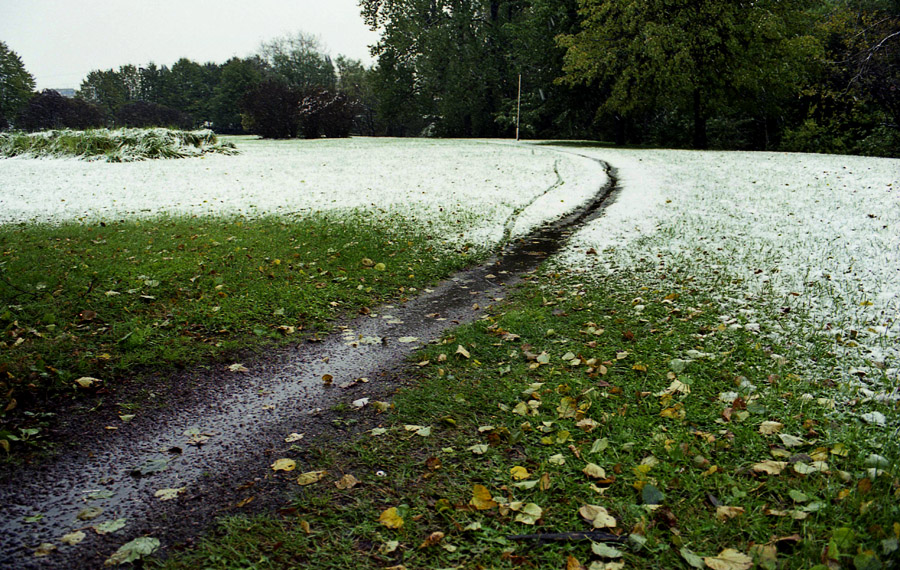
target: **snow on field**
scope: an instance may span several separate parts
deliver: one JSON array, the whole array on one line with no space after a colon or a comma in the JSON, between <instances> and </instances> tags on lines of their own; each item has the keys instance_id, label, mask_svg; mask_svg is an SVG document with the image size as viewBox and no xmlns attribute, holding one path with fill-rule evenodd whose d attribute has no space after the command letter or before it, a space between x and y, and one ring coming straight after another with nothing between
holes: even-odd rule
<instances>
[{"instance_id":1,"label":"snow on field","mask_svg":"<svg viewBox=\"0 0 900 570\"><path fill-rule=\"evenodd\" d=\"M900 355L900 160L842 156L763 153L579 149L580 153L604 159L617 169L623 192L603 216L576 234L560 260L577 270L625 272L649 261L714 284L724 323L761 330L761 334L802 349L811 347L810 339L826 337L839 357L840 370L835 371L847 385L859 386L872 397L871 387L898 398ZM584 255L593 246L601 256Z\"/></svg>"},{"instance_id":2,"label":"snow on field","mask_svg":"<svg viewBox=\"0 0 900 570\"><path fill-rule=\"evenodd\" d=\"M469 242L490 247L498 242L509 228L514 236L523 234L536 225L565 213L589 199L606 180L602 167L593 161L541 148L490 144L485 142L396 139L378 139L261 141L251 137L230 137L241 152L236 156L208 156L201 159L163 160L117 164L66 159L0 159L0 223L107 219L173 213L177 214L257 216L271 214L289 215L320 211L363 209L383 217L400 215L430 224L442 238L451 243Z\"/></svg>"}]
</instances>

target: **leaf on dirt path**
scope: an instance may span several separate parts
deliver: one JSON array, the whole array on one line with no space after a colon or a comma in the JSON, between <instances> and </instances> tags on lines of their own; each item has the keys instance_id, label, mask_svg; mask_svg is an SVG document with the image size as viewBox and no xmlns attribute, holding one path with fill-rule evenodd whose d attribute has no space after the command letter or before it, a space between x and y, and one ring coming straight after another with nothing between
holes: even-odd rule
<instances>
[{"instance_id":1,"label":"leaf on dirt path","mask_svg":"<svg viewBox=\"0 0 900 570\"><path fill-rule=\"evenodd\" d=\"M369 402L371 398L365 397L353 401L351 404L355 409L361 409L366 406Z\"/></svg>"},{"instance_id":2,"label":"leaf on dirt path","mask_svg":"<svg viewBox=\"0 0 900 570\"><path fill-rule=\"evenodd\" d=\"M494 508L498 506L498 503L494 501L489 490L483 485L477 484L473 486L473 496L469 503L478 510L486 510Z\"/></svg>"},{"instance_id":3,"label":"leaf on dirt path","mask_svg":"<svg viewBox=\"0 0 900 570\"><path fill-rule=\"evenodd\" d=\"M158 539L149 537L139 537L123 545L111 556L104 562L105 566L119 565L133 562L151 554L159 548L160 542Z\"/></svg>"},{"instance_id":4,"label":"leaf on dirt path","mask_svg":"<svg viewBox=\"0 0 900 570\"><path fill-rule=\"evenodd\" d=\"M322 379L323 383L327 385L331 385L333 383L334 377L330 374L323 374Z\"/></svg>"},{"instance_id":5,"label":"leaf on dirt path","mask_svg":"<svg viewBox=\"0 0 900 570\"><path fill-rule=\"evenodd\" d=\"M361 483L356 477L351 474L346 474L339 479L339 480L335 482L335 485L338 489L343 490L351 489Z\"/></svg>"},{"instance_id":6,"label":"leaf on dirt path","mask_svg":"<svg viewBox=\"0 0 900 570\"><path fill-rule=\"evenodd\" d=\"M103 512L103 508L94 506L80 510L76 517L78 520L87 521L92 520L98 517Z\"/></svg>"},{"instance_id":7,"label":"leaf on dirt path","mask_svg":"<svg viewBox=\"0 0 900 570\"><path fill-rule=\"evenodd\" d=\"M75 531L65 535L61 537L60 542L67 545L72 546L76 545L83 541L86 537L86 533L82 531Z\"/></svg>"},{"instance_id":8,"label":"leaf on dirt path","mask_svg":"<svg viewBox=\"0 0 900 570\"><path fill-rule=\"evenodd\" d=\"M718 506L716 509L716 519L721 522L734 518L743 514L746 510L742 507L726 506Z\"/></svg>"},{"instance_id":9,"label":"leaf on dirt path","mask_svg":"<svg viewBox=\"0 0 900 570\"><path fill-rule=\"evenodd\" d=\"M304 436L304 434L296 433L291 433L286 437L284 441L288 443L293 443L302 440Z\"/></svg>"},{"instance_id":10,"label":"leaf on dirt path","mask_svg":"<svg viewBox=\"0 0 900 570\"><path fill-rule=\"evenodd\" d=\"M722 551L715 557L704 557L703 559L707 566L715 570L749 570L753 565L752 559L746 555L736 550L728 548Z\"/></svg>"},{"instance_id":11,"label":"leaf on dirt path","mask_svg":"<svg viewBox=\"0 0 900 570\"><path fill-rule=\"evenodd\" d=\"M398 342L406 344L410 343L414 343L420 340L419 339L418 337L410 336L405 336L403 337L398 338Z\"/></svg>"},{"instance_id":12,"label":"leaf on dirt path","mask_svg":"<svg viewBox=\"0 0 900 570\"><path fill-rule=\"evenodd\" d=\"M702 558L687 548L686 547L682 547L679 552L682 557L687 563L689 565L694 568L701 569L705 567L705 564Z\"/></svg>"},{"instance_id":13,"label":"leaf on dirt path","mask_svg":"<svg viewBox=\"0 0 900 570\"><path fill-rule=\"evenodd\" d=\"M44 557L49 555L57 549L55 545L51 543L41 543L33 552L34 557Z\"/></svg>"},{"instance_id":14,"label":"leaf on dirt path","mask_svg":"<svg viewBox=\"0 0 900 570\"><path fill-rule=\"evenodd\" d=\"M527 469L521 466L515 466L510 469L510 474L514 480L519 481L526 479L531 476Z\"/></svg>"},{"instance_id":15,"label":"leaf on dirt path","mask_svg":"<svg viewBox=\"0 0 900 570\"><path fill-rule=\"evenodd\" d=\"M619 550L604 543L592 542L591 547L593 553L598 556L605 558L621 558L624 554Z\"/></svg>"},{"instance_id":16,"label":"leaf on dirt path","mask_svg":"<svg viewBox=\"0 0 900 570\"><path fill-rule=\"evenodd\" d=\"M753 471L757 472L766 473L770 475L778 475L787 467L787 462L770 460L766 460L761 462L757 463L752 466Z\"/></svg>"},{"instance_id":17,"label":"leaf on dirt path","mask_svg":"<svg viewBox=\"0 0 900 570\"><path fill-rule=\"evenodd\" d=\"M423 549L435 546L441 543L445 536L445 533L439 531L435 532L432 532L422 543L419 547L419 549Z\"/></svg>"},{"instance_id":18,"label":"leaf on dirt path","mask_svg":"<svg viewBox=\"0 0 900 570\"><path fill-rule=\"evenodd\" d=\"M271 466L273 471L283 471L288 472L293 471L296 467L296 461L292 459L286 458L282 458L275 461Z\"/></svg>"},{"instance_id":19,"label":"leaf on dirt path","mask_svg":"<svg viewBox=\"0 0 900 570\"><path fill-rule=\"evenodd\" d=\"M542 508L533 503L528 503L522 508L520 513L515 517L514 521L529 525L534 525L542 516Z\"/></svg>"},{"instance_id":20,"label":"leaf on dirt path","mask_svg":"<svg viewBox=\"0 0 900 570\"><path fill-rule=\"evenodd\" d=\"M775 421L763 421L759 428L759 433L766 435L773 435L779 433L783 428L785 424Z\"/></svg>"},{"instance_id":21,"label":"leaf on dirt path","mask_svg":"<svg viewBox=\"0 0 900 570\"><path fill-rule=\"evenodd\" d=\"M179 488L175 488L163 489L157 490L153 495L158 498L162 501L174 500L179 495L183 493L187 490L187 487L183 487Z\"/></svg>"},{"instance_id":22,"label":"leaf on dirt path","mask_svg":"<svg viewBox=\"0 0 900 570\"><path fill-rule=\"evenodd\" d=\"M458 347L455 353L463 357L464 358L469 359L471 355L470 354L462 345L458 345Z\"/></svg>"},{"instance_id":23,"label":"leaf on dirt path","mask_svg":"<svg viewBox=\"0 0 900 570\"><path fill-rule=\"evenodd\" d=\"M388 528L393 529L399 529L404 525L404 521L400 515L396 507L390 507L383 512L379 517L378 522Z\"/></svg>"},{"instance_id":24,"label":"leaf on dirt path","mask_svg":"<svg viewBox=\"0 0 900 570\"><path fill-rule=\"evenodd\" d=\"M784 446L789 448L792 447L802 446L805 442L799 437L787 434L783 434L779 433L778 436L781 440Z\"/></svg>"},{"instance_id":25,"label":"leaf on dirt path","mask_svg":"<svg viewBox=\"0 0 900 570\"><path fill-rule=\"evenodd\" d=\"M93 385L102 382L99 379L91 377L82 377L75 380L75 383L80 387L86 389L92 387Z\"/></svg>"},{"instance_id":26,"label":"leaf on dirt path","mask_svg":"<svg viewBox=\"0 0 900 570\"><path fill-rule=\"evenodd\" d=\"M92 527L95 532L99 535L104 535L113 533L125 527L127 522L127 518L119 518L121 519L110 520Z\"/></svg>"},{"instance_id":27,"label":"leaf on dirt path","mask_svg":"<svg viewBox=\"0 0 900 570\"><path fill-rule=\"evenodd\" d=\"M250 371L242 364L238 363L235 363L228 366L227 370L231 372L241 373L245 373Z\"/></svg>"},{"instance_id":28,"label":"leaf on dirt path","mask_svg":"<svg viewBox=\"0 0 900 570\"><path fill-rule=\"evenodd\" d=\"M612 517L604 507L593 505L584 505L579 510L579 514L588 521L592 523L595 528L615 528L617 523L614 517Z\"/></svg>"},{"instance_id":29,"label":"leaf on dirt path","mask_svg":"<svg viewBox=\"0 0 900 570\"><path fill-rule=\"evenodd\" d=\"M298 477L297 481L298 485L303 486L310 485L316 483L322 479L327 474L327 470L322 470L318 471L314 471L303 473Z\"/></svg>"},{"instance_id":30,"label":"leaf on dirt path","mask_svg":"<svg viewBox=\"0 0 900 570\"><path fill-rule=\"evenodd\" d=\"M586 476L596 479L606 479L606 474L604 469L593 463L588 463L582 471Z\"/></svg>"}]
</instances>

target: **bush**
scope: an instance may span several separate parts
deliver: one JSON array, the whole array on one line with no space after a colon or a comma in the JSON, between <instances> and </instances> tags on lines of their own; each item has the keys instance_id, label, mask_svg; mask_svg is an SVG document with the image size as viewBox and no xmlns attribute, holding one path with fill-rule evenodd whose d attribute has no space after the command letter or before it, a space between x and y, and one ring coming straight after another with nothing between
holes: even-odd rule
<instances>
[{"instance_id":1,"label":"bush","mask_svg":"<svg viewBox=\"0 0 900 570\"><path fill-rule=\"evenodd\" d=\"M324 89L308 91L300 103L298 115L303 133L305 138L316 138L322 135L331 138L343 138L348 137L353 126L358 107L358 103L345 94L332 92Z\"/></svg>"},{"instance_id":2,"label":"bush","mask_svg":"<svg viewBox=\"0 0 900 570\"><path fill-rule=\"evenodd\" d=\"M65 157L72 156L87 159L105 158L107 162L127 162L165 158L182 158L210 153L232 154L236 152L234 145L220 142L212 131L180 131L164 129L121 129L115 130L100 129L84 131L63 130L34 133L0 133L0 157L9 157L22 155L34 157Z\"/></svg>"},{"instance_id":3,"label":"bush","mask_svg":"<svg viewBox=\"0 0 900 570\"><path fill-rule=\"evenodd\" d=\"M121 126L134 128L163 127L183 129L191 129L194 125L194 120L189 114L173 108L151 102L137 101L125 105L118 110L115 121Z\"/></svg>"},{"instance_id":4,"label":"bush","mask_svg":"<svg viewBox=\"0 0 900 570\"><path fill-rule=\"evenodd\" d=\"M31 131L68 128L80 130L104 126L105 122L102 110L94 104L78 99L71 99L64 97L54 90L46 90L32 97L20 114L18 120L18 125L22 130Z\"/></svg>"}]
</instances>

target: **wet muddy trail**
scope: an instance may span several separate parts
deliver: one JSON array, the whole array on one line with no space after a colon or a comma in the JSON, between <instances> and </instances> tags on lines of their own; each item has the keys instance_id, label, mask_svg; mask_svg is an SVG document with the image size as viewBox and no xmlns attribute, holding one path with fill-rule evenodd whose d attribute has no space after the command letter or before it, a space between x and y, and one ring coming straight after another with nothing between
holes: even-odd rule
<instances>
[{"instance_id":1,"label":"wet muddy trail","mask_svg":"<svg viewBox=\"0 0 900 570\"><path fill-rule=\"evenodd\" d=\"M348 434L331 410L339 403L390 398L409 366L408 357L419 347L440 337L447 329L482 317L486 309L506 295L505 291L565 244L567 237L585 223L599 216L616 192L614 173L609 171L609 179L600 189L591 204L512 243L483 265L461 272L404 304L386 305L342 324L340 330L317 343L306 343L243 362L246 372L233 372L220 365L175 373L176 395L165 394L166 406L141 414L112 432L101 419L87 423L66 437L78 441L47 463L8 474L0 486L0 568L98 568L122 544L142 535L161 539L163 552L175 545L188 545L220 515L282 507L290 493L282 481L274 480L270 466L278 457L298 457L297 473L323 467L310 461L317 445ZM125 518L124 528L103 536L91 529L97 524ZM71 547L60 542L61 537L79 529L86 534L84 541ZM184 489L175 499L163 501L153 495L160 489ZM36 557L33 550L43 543L53 543L58 548L47 556ZM284 441L290 433L303 433L303 439L292 444ZM308 449L309 453L289 451L293 445Z\"/></svg>"}]
</instances>

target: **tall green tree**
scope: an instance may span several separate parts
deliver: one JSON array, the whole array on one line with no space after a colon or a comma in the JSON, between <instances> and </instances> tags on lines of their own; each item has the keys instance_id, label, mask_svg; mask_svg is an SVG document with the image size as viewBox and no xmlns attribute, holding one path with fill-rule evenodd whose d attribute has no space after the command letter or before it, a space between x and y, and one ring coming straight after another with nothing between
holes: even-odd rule
<instances>
[{"instance_id":1,"label":"tall green tree","mask_svg":"<svg viewBox=\"0 0 900 570\"><path fill-rule=\"evenodd\" d=\"M257 55L266 63L270 72L292 86L302 90L314 88L334 89L337 80L332 60L316 37L302 32L286 35L263 43Z\"/></svg>"},{"instance_id":2,"label":"tall green tree","mask_svg":"<svg viewBox=\"0 0 900 570\"><path fill-rule=\"evenodd\" d=\"M263 79L263 62L257 58L242 59L238 58L232 58L222 66L218 82L214 89L211 112L211 120L217 132L234 133L242 132L242 122L240 102L245 95L256 88Z\"/></svg>"},{"instance_id":3,"label":"tall green tree","mask_svg":"<svg viewBox=\"0 0 900 570\"><path fill-rule=\"evenodd\" d=\"M818 43L803 29L805 0L757 0L752 2L725 0L579 0L582 31L560 37L560 44L567 49L564 68L566 81L571 84L595 84L610 89L604 106L608 110L628 116L666 107L691 116L693 147L708 147L707 125L709 118L723 112L731 102L759 96L771 88L786 91L797 88L802 81L805 65L818 55Z\"/></svg>"},{"instance_id":4,"label":"tall green tree","mask_svg":"<svg viewBox=\"0 0 900 570\"><path fill-rule=\"evenodd\" d=\"M27 71L19 55L10 49L4 42L0 41L0 130L8 129L32 96L35 86L34 77Z\"/></svg>"}]
</instances>

